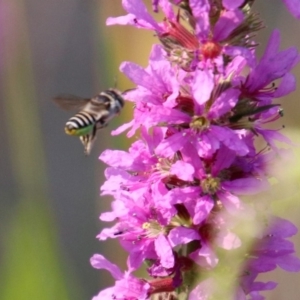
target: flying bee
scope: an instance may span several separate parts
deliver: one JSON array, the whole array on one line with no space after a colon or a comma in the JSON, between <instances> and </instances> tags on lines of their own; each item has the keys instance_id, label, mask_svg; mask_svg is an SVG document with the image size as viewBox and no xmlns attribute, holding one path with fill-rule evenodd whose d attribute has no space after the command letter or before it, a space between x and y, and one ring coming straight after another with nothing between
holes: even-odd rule
<instances>
[{"instance_id":1,"label":"flying bee","mask_svg":"<svg viewBox=\"0 0 300 300\"><path fill-rule=\"evenodd\" d=\"M104 128L113 117L119 114L124 105L124 99L119 91L115 89L108 89L91 98L82 98L70 95L64 96L59 96L53 99L55 103L63 109L68 110L78 110L79 112L68 120L65 126L65 133L74 136L78 136L84 147L85 154L88 155L90 152L96 137L97 130Z\"/></svg>"}]
</instances>

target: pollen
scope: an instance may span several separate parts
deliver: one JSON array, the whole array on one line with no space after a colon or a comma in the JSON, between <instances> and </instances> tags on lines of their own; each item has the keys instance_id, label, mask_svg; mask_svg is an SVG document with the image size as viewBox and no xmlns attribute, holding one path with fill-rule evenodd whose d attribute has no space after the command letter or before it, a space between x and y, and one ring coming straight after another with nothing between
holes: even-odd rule
<instances>
[{"instance_id":1,"label":"pollen","mask_svg":"<svg viewBox=\"0 0 300 300\"><path fill-rule=\"evenodd\" d=\"M202 180L200 184L202 189L204 193L213 195L214 194L217 192L220 186L220 178L216 177L212 177L210 174L208 177Z\"/></svg>"},{"instance_id":2,"label":"pollen","mask_svg":"<svg viewBox=\"0 0 300 300\"><path fill-rule=\"evenodd\" d=\"M208 128L210 124L209 120L207 119L203 116L194 116L192 119L191 123L190 121L190 128L198 132Z\"/></svg>"},{"instance_id":3,"label":"pollen","mask_svg":"<svg viewBox=\"0 0 300 300\"><path fill-rule=\"evenodd\" d=\"M159 158L158 161L155 166L154 170L155 170L161 173L159 174L165 175L169 175L170 169L172 165L172 161L166 158Z\"/></svg>"},{"instance_id":4,"label":"pollen","mask_svg":"<svg viewBox=\"0 0 300 300\"><path fill-rule=\"evenodd\" d=\"M145 230L145 235L149 238L154 238L163 233L164 234L165 232L164 227L163 227L155 220L151 220L151 221L143 223L141 228Z\"/></svg>"}]
</instances>

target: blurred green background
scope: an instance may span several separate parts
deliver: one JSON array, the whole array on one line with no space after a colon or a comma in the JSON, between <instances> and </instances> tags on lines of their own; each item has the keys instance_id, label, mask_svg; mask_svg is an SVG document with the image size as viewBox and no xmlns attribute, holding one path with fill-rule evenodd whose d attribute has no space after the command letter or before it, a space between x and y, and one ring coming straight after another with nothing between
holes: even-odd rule
<instances>
[{"instance_id":1,"label":"blurred green background","mask_svg":"<svg viewBox=\"0 0 300 300\"><path fill-rule=\"evenodd\" d=\"M129 145L124 136L110 137L110 130L130 119L132 108L128 105L123 113L104 130L99 135L91 155L85 158L83 148L78 139L66 136L63 129L65 122L72 114L62 111L51 102L52 97L62 93L68 93L88 97L114 85L116 77L118 89L124 90L134 86L118 70L120 63L127 60L146 66L151 46L156 40L152 33L128 27L105 27L105 21L108 16L117 16L123 14L121 1L89 0L53 0L49 1L31 0L0 0L0 127L1 154L0 159L0 300L66 300L89 299L101 289L111 284L112 280L108 273L95 270L89 265L89 258L95 253L103 253L111 260L125 267L125 257L115 242L100 243L94 238L103 226L98 219L99 214L110 207L109 200L99 196L99 187L103 181L104 165L98 161L99 154L106 148L125 148ZM294 45L300 48L300 22L292 18L279 1L260 1L255 5L267 27L259 36L261 54L273 27L279 28L282 32L282 49ZM280 215L290 218L300 226L299 208L300 198L299 170L300 156L297 147L294 168L282 169L286 182L282 194L281 204L274 207ZM286 116L280 121L286 128L285 132L300 146L300 104L299 90L282 101ZM294 300L299 299L300 289L299 285L300 275L278 271L267 276L270 280L276 277L281 284L273 293L267 293L267 299L277 300L282 299ZM294 239L300 256L300 234ZM298 66L295 72L299 83L300 70Z\"/></svg>"}]
</instances>

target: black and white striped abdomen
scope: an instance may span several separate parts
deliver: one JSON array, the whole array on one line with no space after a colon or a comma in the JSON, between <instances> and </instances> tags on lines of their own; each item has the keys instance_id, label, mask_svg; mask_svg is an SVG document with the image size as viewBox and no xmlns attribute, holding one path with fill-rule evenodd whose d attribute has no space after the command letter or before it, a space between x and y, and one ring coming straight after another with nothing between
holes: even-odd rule
<instances>
[{"instance_id":1,"label":"black and white striped abdomen","mask_svg":"<svg viewBox=\"0 0 300 300\"><path fill-rule=\"evenodd\" d=\"M66 124L66 128L70 129L80 129L88 127L95 124L97 120L96 119L96 118L92 113L84 111L81 111L74 116L69 119Z\"/></svg>"}]
</instances>

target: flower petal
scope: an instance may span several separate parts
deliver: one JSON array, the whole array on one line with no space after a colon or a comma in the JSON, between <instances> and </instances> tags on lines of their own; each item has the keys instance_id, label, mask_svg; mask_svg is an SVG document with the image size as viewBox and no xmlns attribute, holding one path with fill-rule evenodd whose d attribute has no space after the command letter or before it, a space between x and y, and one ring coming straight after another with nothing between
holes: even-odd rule
<instances>
[{"instance_id":1,"label":"flower petal","mask_svg":"<svg viewBox=\"0 0 300 300\"><path fill-rule=\"evenodd\" d=\"M209 100L212 91L214 87L214 83L213 76L211 72L207 70L197 70L195 73L195 79L193 84L192 87L193 96L195 100L199 105L203 105L205 102Z\"/></svg>"},{"instance_id":2,"label":"flower petal","mask_svg":"<svg viewBox=\"0 0 300 300\"><path fill-rule=\"evenodd\" d=\"M238 26L242 23L244 19L244 15L239 9L232 11L226 11L222 13L216 24L214 28L214 39L218 41L221 41L228 37L229 34Z\"/></svg>"},{"instance_id":3,"label":"flower petal","mask_svg":"<svg viewBox=\"0 0 300 300\"><path fill-rule=\"evenodd\" d=\"M238 98L240 94L240 91L236 89L230 88L229 88L218 97L213 104L210 109L208 116L211 119L219 118L220 117L229 111L235 106L238 101Z\"/></svg>"},{"instance_id":4,"label":"flower petal","mask_svg":"<svg viewBox=\"0 0 300 300\"><path fill-rule=\"evenodd\" d=\"M155 240L155 250L160 260L161 265L166 268L172 268L174 265L174 257L173 252L171 246L169 242L165 236L161 234Z\"/></svg>"},{"instance_id":5,"label":"flower petal","mask_svg":"<svg viewBox=\"0 0 300 300\"><path fill-rule=\"evenodd\" d=\"M168 235L168 238L172 247L174 247L178 245L181 245L186 244L194 240L199 240L200 238L199 234L193 229L188 228L184 227L176 227L170 231Z\"/></svg>"},{"instance_id":6,"label":"flower petal","mask_svg":"<svg viewBox=\"0 0 300 300\"><path fill-rule=\"evenodd\" d=\"M295 17L299 19L300 19L300 1L298 0L283 0L283 1L285 4L290 13Z\"/></svg>"},{"instance_id":7,"label":"flower petal","mask_svg":"<svg viewBox=\"0 0 300 300\"><path fill-rule=\"evenodd\" d=\"M233 10L237 8L244 3L244 0L223 0L222 2L224 7L229 10Z\"/></svg>"},{"instance_id":8,"label":"flower petal","mask_svg":"<svg viewBox=\"0 0 300 300\"><path fill-rule=\"evenodd\" d=\"M238 179L230 181L223 182L222 186L230 192L231 192L242 195L251 195L256 194L265 190L269 187L269 185L267 181L254 178L240 178L242 179Z\"/></svg>"},{"instance_id":9,"label":"flower petal","mask_svg":"<svg viewBox=\"0 0 300 300\"><path fill-rule=\"evenodd\" d=\"M160 28L157 23L149 13L147 10L147 8L143 2L144 1L136 0L123 0L122 3L125 10L131 14L135 15L136 17L137 18L142 20L152 26L152 29L160 30Z\"/></svg>"},{"instance_id":10,"label":"flower petal","mask_svg":"<svg viewBox=\"0 0 300 300\"><path fill-rule=\"evenodd\" d=\"M289 73L287 73L282 79L282 80L276 91L274 93L274 97L282 97L296 90L296 79L294 75Z\"/></svg>"},{"instance_id":11,"label":"flower petal","mask_svg":"<svg viewBox=\"0 0 300 300\"><path fill-rule=\"evenodd\" d=\"M172 166L170 170L170 173L177 176L180 179L187 181L191 181L193 180L193 176L195 171L194 167L190 164L180 160L177 160Z\"/></svg>"},{"instance_id":12,"label":"flower petal","mask_svg":"<svg viewBox=\"0 0 300 300\"><path fill-rule=\"evenodd\" d=\"M194 210L194 211L193 223L196 225L201 224L208 216L214 206L214 203L210 196L204 196L197 199L197 201Z\"/></svg>"},{"instance_id":13,"label":"flower petal","mask_svg":"<svg viewBox=\"0 0 300 300\"><path fill-rule=\"evenodd\" d=\"M114 264L109 261L103 256L99 254L94 254L90 260L92 266L97 269L104 269L110 272L113 277L118 280L123 278L123 274L117 265Z\"/></svg>"},{"instance_id":14,"label":"flower petal","mask_svg":"<svg viewBox=\"0 0 300 300\"><path fill-rule=\"evenodd\" d=\"M285 270L289 272L299 272L300 270L300 259L296 257L293 255L285 255L287 256L278 257L276 260L276 264L277 262L278 266Z\"/></svg>"},{"instance_id":15,"label":"flower petal","mask_svg":"<svg viewBox=\"0 0 300 300\"><path fill-rule=\"evenodd\" d=\"M196 263L205 268L208 269L214 268L217 264L218 263L218 259L216 255L208 245L204 243L201 243L202 246L201 249L195 251L190 254L189 257L195 261L195 263Z\"/></svg>"}]
</instances>

